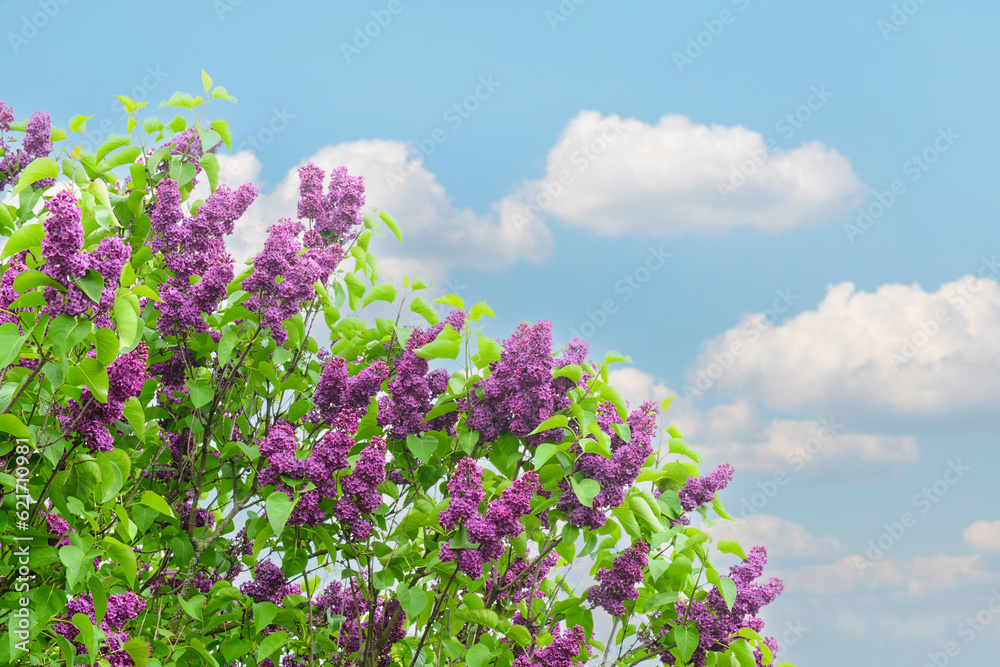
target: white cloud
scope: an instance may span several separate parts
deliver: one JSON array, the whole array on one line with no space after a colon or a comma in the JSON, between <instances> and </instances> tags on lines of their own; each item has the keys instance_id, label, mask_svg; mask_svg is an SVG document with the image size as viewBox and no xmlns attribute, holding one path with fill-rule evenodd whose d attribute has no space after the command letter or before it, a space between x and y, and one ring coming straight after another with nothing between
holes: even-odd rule
<instances>
[{"instance_id":1,"label":"white cloud","mask_svg":"<svg viewBox=\"0 0 1000 667\"><path fill-rule=\"evenodd\" d=\"M508 198L514 212L533 202L569 227L582 228L602 236L619 237L628 234L659 236L691 232L717 233L744 226L771 233L834 220L862 201L867 191L844 156L816 141L787 152L778 148L768 156L763 135L740 126L700 125L679 114L667 114L654 124L583 110L569 123L548 155L545 177L525 183L521 191ZM718 183L729 183L732 173L756 154L762 164L737 191L722 197Z\"/></svg>"},{"instance_id":2,"label":"white cloud","mask_svg":"<svg viewBox=\"0 0 1000 667\"><path fill-rule=\"evenodd\" d=\"M774 516L763 514L756 514L745 519L737 519L733 521L723 521L711 530L713 537L717 539L734 539L748 548L753 545L760 544L766 547L770 556L780 556L785 555L803 558L840 555L845 547L833 536L818 538L811 535L800 525Z\"/></svg>"},{"instance_id":3,"label":"white cloud","mask_svg":"<svg viewBox=\"0 0 1000 667\"><path fill-rule=\"evenodd\" d=\"M982 552L991 552L1000 553L1000 521L977 521L971 525L964 531L963 536L965 543L977 551Z\"/></svg>"},{"instance_id":4,"label":"white cloud","mask_svg":"<svg viewBox=\"0 0 1000 667\"><path fill-rule=\"evenodd\" d=\"M808 566L778 573L785 582L787 591L819 595L834 595L848 593L860 588L888 591L913 597L919 597L931 591L953 589L966 584L995 581L998 577L981 567L980 556L951 556L944 553L932 556L903 559L886 558L877 562L866 561L855 555L846 556L832 563Z\"/></svg>"},{"instance_id":5,"label":"white cloud","mask_svg":"<svg viewBox=\"0 0 1000 667\"><path fill-rule=\"evenodd\" d=\"M706 345L697 367L706 369L716 356L740 349L735 361L714 382L727 393L756 396L766 407L795 411L828 411L833 406L843 405L912 416L939 416L962 410L995 410L1000 400L1000 338L994 335L1000 325L1000 287L995 280L977 280L971 275L941 286L936 292L926 292L918 285L887 284L872 292L857 291L851 282L831 286L816 310L804 312L776 327L756 327L760 314L750 316Z\"/></svg>"},{"instance_id":6,"label":"white cloud","mask_svg":"<svg viewBox=\"0 0 1000 667\"><path fill-rule=\"evenodd\" d=\"M536 261L550 253L552 242L548 229L543 226L528 226L520 230L497 214L480 215L467 208L460 209L453 206L450 197L434 176L418 162L407 162L408 148L403 142L382 140L362 140L325 147L302 163L313 162L327 171L338 166L346 166L352 174L365 176L367 212L376 208L389 212L403 230L404 240L402 247L391 234L372 242L380 268L390 279L397 280L401 274L420 275L427 280L441 280L452 267L500 268L521 259ZM240 260L250 257L261 247L268 227L282 217L295 217L298 198L299 179L296 166L270 191L263 193L237 225L233 239L233 254ZM251 152L220 157L224 181L232 185L253 180L260 172L260 162ZM412 171L408 177L390 187L387 183L386 173L396 174L407 163Z\"/></svg>"},{"instance_id":7,"label":"white cloud","mask_svg":"<svg viewBox=\"0 0 1000 667\"><path fill-rule=\"evenodd\" d=\"M703 461L731 462L738 470L785 471L790 474L807 468L811 476L837 475L847 470L857 477L860 461L865 474L877 474L892 466L917 461L919 454L915 438L852 432L835 419L819 421L813 420L763 419L754 405L743 399L717 405L703 411L686 398L656 380L652 376L633 367L612 370L609 375L610 382L620 389L632 406L646 400L660 401L668 396L677 396L669 410L670 419L702 455Z\"/></svg>"}]
</instances>

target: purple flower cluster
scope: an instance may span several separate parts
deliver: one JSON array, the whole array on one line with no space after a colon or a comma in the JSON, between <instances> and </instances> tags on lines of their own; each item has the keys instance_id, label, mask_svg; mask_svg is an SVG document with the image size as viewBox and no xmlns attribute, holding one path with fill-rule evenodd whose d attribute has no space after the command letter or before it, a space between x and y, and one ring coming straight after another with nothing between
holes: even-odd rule
<instances>
[{"instance_id":1,"label":"purple flower cluster","mask_svg":"<svg viewBox=\"0 0 1000 667\"><path fill-rule=\"evenodd\" d=\"M71 539L67 536L71 532L76 532L65 519L53 514L46 513L42 513L46 522L46 526L49 533L55 536L48 541L50 546L62 547L71 544Z\"/></svg>"},{"instance_id":2,"label":"purple flower cluster","mask_svg":"<svg viewBox=\"0 0 1000 667\"><path fill-rule=\"evenodd\" d=\"M0 325L8 323L19 323L15 313L10 310L10 305L21 296L13 287L13 283L17 276L27 268L22 262L12 259L5 269L3 274L0 278Z\"/></svg>"},{"instance_id":3,"label":"purple flower cluster","mask_svg":"<svg viewBox=\"0 0 1000 667\"><path fill-rule=\"evenodd\" d=\"M558 555L552 550L547 556L534 566L530 553L526 554L527 558L517 557L511 561L508 568L498 580L496 586L498 590L511 586L510 588L499 595L500 598L512 601L516 603L526 599L530 596L536 598L541 598L545 596L538 586L538 582L542 582L558 561ZM519 611L513 622L520 624L525 625L523 617L520 617L520 623L516 620L520 615ZM490 589L493 584L492 580L488 580L486 588ZM533 568L528 574L523 574L529 567ZM532 592L533 580L536 586ZM533 570L537 566L537 571Z\"/></svg>"},{"instance_id":4,"label":"purple flower cluster","mask_svg":"<svg viewBox=\"0 0 1000 667\"><path fill-rule=\"evenodd\" d=\"M504 552L504 540L516 538L524 529L520 522L520 518L531 511L530 502L538 486L538 477L536 472L527 472L504 490L500 497L490 502L485 516L480 514L479 507L485 496L482 486L482 469L471 459L467 458L460 461L453 476L448 482L450 505L439 513L439 521L442 527L449 530L460 526L466 529L470 543L478 547L451 547L452 539L441 545L439 556L443 562L456 562L458 567L470 577L477 578L483 574L483 565L499 558Z\"/></svg>"},{"instance_id":5,"label":"purple flower cluster","mask_svg":"<svg viewBox=\"0 0 1000 667\"><path fill-rule=\"evenodd\" d=\"M164 263L174 273L160 289L160 314L158 327L163 335L182 335L188 331L204 332L209 329L201 315L213 313L226 294L226 286L234 277L233 260L225 251L224 236L232 233L235 223L246 211L258 195L257 189L249 184L241 185L235 192L222 185L205 202L193 217L186 217L181 207L181 195L176 181L166 178L159 182L156 190L157 200L150 212L151 228L156 233L151 244L153 251L164 253ZM200 279L192 286L192 278Z\"/></svg>"},{"instance_id":6,"label":"purple flower cluster","mask_svg":"<svg viewBox=\"0 0 1000 667\"><path fill-rule=\"evenodd\" d=\"M690 511L711 501L717 491L724 489L733 478L734 468L729 464L721 464L712 473L706 476L690 478L678 494L684 511Z\"/></svg>"},{"instance_id":7,"label":"purple flower cluster","mask_svg":"<svg viewBox=\"0 0 1000 667\"><path fill-rule=\"evenodd\" d=\"M364 540L371 536L372 522L361 515L374 513L382 503L382 497L377 486L386 480L386 443L380 436L372 437L370 444L363 449L353 472L343 478L340 483L344 494L338 501L334 509L334 515L346 525L352 540Z\"/></svg>"},{"instance_id":8,"label":"purple flower cluster","mask_svg":"<svg viewBox=\"0 0 1000 667\"><path fill-rule=\"evenodd\" d=\"M322 370L314 391L313 403L317 411L317 419L327 424L332 423L344 409L364 411L390 374L390 368L382 361L377 361L350 377L347 360L336 356L326 363Z\"/></svg>"},{"instance_id":9,"label":"purple flower cluster","mask_svg":"<svg viewBox=\"0 0 1000 667\"><path fill-rule=\"evenodd\" d=\"M609 614L621 617L626 613L624 602L634 600L639 596L635 586L643 580L643 571L648 561L649 545L641 541L626 549L614 559L612 568L602 568L595 577L600 583L588 590L587 596L592 605L604 608Z\"/></svg>"},{"instance_id":10,"label":"purple flower cluster","mask_svg":"<svg viewBox=\"0 0 1000 667\"><path fill-rule=\"evenodd\" d=\"M287 595L302 594L301 585L289 583L281 569L268 560L260 562L255 566L253 580L244 583L240 588L241 592L250 597L256 602L269 602L279 605Z\"/></svg>"},{"instance_id":11,"label":"purple flower cluster","mask_svg":"<svg viewBox=\"0 0 1000 667\"><path fill-rule=\"evenodd\" d=\"M286 218L268 228L268 237L261 252L253 258L254 273L243 281L242 288L252 295L245 303L247 308L260 314L262 327L268 328L273 339L280 345L287 341L287 334L280 325L301 311L304 305L315 297L315 282L325 284L343 257L342 249L336 245L325 247L311 247L302 253L302 245L297 236L304 230L300 223Z\"/></svg>"},{"instance_id":12,"label":"purple flower cluster","mask_svg":"<svg viewBox=\"0 0 1000 667\"><path fill-rule=\"evenodd\" d=\"M93 251L86 253L82 251L84 236L81 211L74 196L66 191L60 191L47 204L49 215L43 223L46 234L41 243L42 254L46 260L44 272L68 288L64 293L52 287L46 287L44 292L47 305L44 311L54 317L60 314L76 316L86 313L95 304L74 281L83 277L88 268L95 270L104 279L104 286L96 309L99 314L94 321L100 326L111 327L111 321L107 314L112 307L122 270L130 255L132 249L119 237L104 238Z\"/></svg>"},{"instance_id":13,"label":"purple flower cluster","mask_svg":"<svg viewBox=\"0 0 1000 667\"><path fill-rule=\"evenodd\" d=\"M323 239L337 241L344 240L352 228L361 222L360 208L365 204L364 183L363 176L356 177L349 175L346 167L337 167L330 172L330 183L327 192L323 191L323 182L326 176L324 170L311 162L299 169L300 183L300 198L297 213L299 219L310 223L309 229L318 233Z\"/></svg>"},{"instance_id":14,"label":"purple flower cluster","mask_svg":"<svg viewBox=\"0 0 1000 667\"><path fill-rule=\"evenodd\" d=\"M6 136L14 119L13 109L0 100L0 148L6 151L0 159L0 191L16 181L25 167L37 158L50 156L52 150L51 133L51 120L50 113L35 111L26 124L26 133L19 148L12 150L10 141ZM54 184L55 178L46 178L34 183L34 188L48 188Z\"/></svg>"},{"instance_id":15,"label":"purple flower cluster","mask_svg":"<svg viewBox=\"0 0 1000 667\"><path fill-rule=\"evenodd\" d=\"M392 363L395 373L388 383L388 393L379 399L378 424L386 430L387 437L393 440L405 440L408 435L418 435L426 431L441 430L453 435L458 418L458 412L445 413L425 423L424 419L433 406L434 399L447 390L449 375L445 369L430 370L428 360L416 356L415 350L435 340L446 324L459 333L464 326L466 313L454 309L444 321L427 329L414 328L401 355Z\"/></svg>"},{"instance_id":16,"label":"purple flower cluster","mask_svg":"<svg viewBox=\"0 0 1000 667\"><path fill-rule=\"evenodd\" d=\"M760 609L774 601L783 591L783 582L777 578L770 578L766 584L754 581L760 577L767 562L767 553L763 546L755 546L750 551L745 562L730 567L728 575L736 584L737 593L731 611L715 586L703 601L675 602L678 616L696 624L699 631L699 645L694 654L690 664L700 667L704 666L707 652L726 650L742 628L749 628L760 633L765 623L758 616ZM676 661L671 653L665 652L660 656L664 664L673 665ZM764 639L773 653L777 653L777 642L772 636ZM756 649L757 665L762 666L762 653Z\"/></svg>"},{"instance_id":17,"label":"purple flower cluster","mask_svg":"<svg viewBox=\"0 0 1000 667\"><path fill-rule=\"evenodd\" d=\"M106 403L101 403L93 396L88 388L83 388L80 403L71 400L66 411L58 416L64 431L68 434L75 434L90 451L112 451L114 447L113 437L109 429L117 421L123 419L124 403L133 397L138 396L145 381L151 376L145 371L149 352L145 343L140 343L135 350L119 357L109 365L107 371L109 379L108 399Z\"/></svg>"},{"instance_id":18,"label":"purple flower cluster","mask_svg":"<svg viewBox=\"0 0 1000 667\"><path fill-rule=\"evenodd\" d=\"M100 625L106 636L106 647L101 650L98 657L108 662L113 667L132 667L134 663L131 656L123 649L130 637L122 630L128 621L136 619L146 608L146 601L132 591L121 594L115 594L108 596L105 616ZM92 623L96 624L96 615L93 600L89 593L69 601L66 605L68 619L78 612L87 615ZM69 640L76 648L79 655L87 654L86 646L82 642L74 641L80 631L68 621L59 621L54 626L54 631Z\"/></svg>"},{"instance_id":19,"label":"purple flower cluster","mask_svg":"<svg viewBox=\"0 0 1000 667\"><path fill-rule=\"evenodd\" d=\"M363 637L369 636L380 637L387 633L387 639L376 663L379 667L387 667L391 661L391 647L405 636L405 624L406 614L397 600L386 601L379 599L372 610L372 602L368 600L361 589L365 582L355 578L348 581L346 586L333 581L312 602L317 611L317 623L322 627L327 626L326 615L340 616L344 617L339 631L338 643L344 656L350 658L361 649ZM375 632L369 633L369 624ZM357 664L348 659L347 664Z\"/></svg>"},{"instance_id":20,"label":"purple flower cluster","mask_svg":"<svg viewBox=\"0 0 1000 667\"><path fill-rule=\"evenodd\" d=\"M560 631L558 625L551 630L553 642L541 649L536 650L530 655L520 650L513 663L514 667L572 667L585 665L586 660L577 663L576 659L580 652L586 644L587 637L582 627L578 625L571 630Z\"/></svg>"},{"instance_id":21,"label":"purple flower cluster","mask_svg":"<svg viewBox=\"0 0 1000 667\"><path fill-rule=\"evenodd\" d=\"M552 356L551 323L542 319L534 327L522 322L509 339L502 342L501 359L490 363L491 375L476 385L477 397L470 402L468 419L469 427L479 432L481 441L492 442L505 430L519 437L526 437L539 425L559 410L567 408L570 403L565 394L574 384L566 378L552 378L554 368L581 361L585 357L587 349L586 342L575 341L558 362ZM529 444L537 445L549 439L561 437L561 428L529 437Z\"/></svg>"},{"instance_id":22,"label":"purple flower cluster","mask_svg":"<svg viewBox=\"0 0 1000 667\"><path fill-rule=\"evenodd\" d=\"M589 508L582 504L566 481L561 482L563 494L556 508L567 512L569 524L597 529L604 525L607 519L607 510L621 505L629 488L633 486L645 461L653 452L651 441L656 431L656 422L659 410L654 402L646 402L629 414L627 421L631 435L627 443L614 430L612 425L622 423L612 403L603 403L598 410L598 424L603 432L609 436L612 453L611 459L594 452L583 453L577 458L574 471L583 473L600 484L600 491Z\"/></svg>"}]
</instances>

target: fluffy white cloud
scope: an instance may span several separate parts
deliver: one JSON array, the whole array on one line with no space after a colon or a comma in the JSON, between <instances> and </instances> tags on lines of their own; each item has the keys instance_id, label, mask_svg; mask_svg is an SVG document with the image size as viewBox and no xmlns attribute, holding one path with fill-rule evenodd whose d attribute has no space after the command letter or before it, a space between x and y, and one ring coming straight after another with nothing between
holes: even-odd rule
<instances>
[{"instance_id":1,"label":"fluffy white cloud","mask_svg":"<svg viewBox=\"0 0 1000 667\"><path fill-rule=\"evenodd\" d=\"M734 539L747 547L757 544L765 545L768 549L769 555L786 555L803 558L836 556L843 552L844 546L833 536L818 538L811 535L800 525L774 516L763 514L756 514L745 519L737 519L733 521L724 521L710 530L716 539Z\"/></svg>"},{"instance_id":2,"label":"fluffy white cloud","mask_svg":"<svg viewBox=\"0 0 1000 667\"><path fill-rule=\"evenodd\" d=\"M691 401L636 368L623 368L610 371L609 379L633 405L645 400L661 401L668 396L677 396L670 408L670 417L690 442L694 443L706 461L729 462L741 470L784 471L791 473L806 469L810 475L835 476L849 470L856 476L860 468L867 475L877 475L887 468L917 460L919 456L915 438L852 432L835 419L813 420L763 419L751 402L742 399L701 410Z\"/></svg>"},{"instance_id":3,"label":"fluffy white cloud","mask_svg":"<svg viewBox=\"0 0 1000 667\"><path fill-rule=\"evenodd\" d=\"M963 533L963 538L966 544L970 546L977 551L982 552L991 552L1000 553L1000 521L978 521L969 526Z\"/></svg>"},{"instance_id":4,"label":"fluffy white cloud","mask_svg":"<svg viewBox=\"0 0 1000 667\"><path fill-rule=\"evenodd\" d=\"M938 554L933 556L902 559L885 558L877 562L867 561L856 555L846 556L832 563L808 566L793 570L782 571L777 573L786 583L786 592L796 592L819 595L835 595L849 593L859 588L890 591L917 597L934 590L951 589L967 584L993 582L997 580L997 575L982 568L979 556L953 556L945 554Z\"/></svg>"},{"instance_id":5,"label":"fluffy white cloud","mask_svg":"<svg viewBox=\"0 0 1000 667\"><path fill-rule=\"evenodd\" d=\"M434 176L418 162L407 161L409 148L402 141L364 140L325 147L302 163L313 162L327 171L338 166L346 166L351 173L365 175L367 212L376 208L389 212L402 228L405 242L401 247L392 235L373 241L383 273L395 280L402 274L420 275L426 279L442 280L449 269L461 265L482 268L498 268L522 259L536 261L550 253L552 242L548 229L540 225L517 228L497 214L479 215L467 208L459 209L453 206L450 197ZM234 254L239 260L252 256L262 245L268 227L282 217L295 217L299 183L297 168L292 170L272 189L262 194L236 226L232 245ZM224 182L233 185L254 180L260 173L260 163L253 153L242 152L220 158ZM406 178L386 177L406 173Z\"/></svg>"},{"instance_id":6,"label":"fluffy white cloud","mask_svg":"<svg viewBox=\"0 0 1000 667\"><path fill-rule=\"evenodd\" d=\"M537 221L545 213L558 218L567 226L585 229L602 236L619 237L629 233L658 236L696 231L716 233L743 226L773 232L835 220L861 201L867 192L845 157L816 141L787 152L778 148L768 153L763 135L740 126L700 125L679 114L666 114L655 124L584 110L571 120L548 155L546 172L543 178L525 183L521 190L508 198L511 212ZM739 183L737 191L720 192L720 183ZM750 177L732 177L742 168Z\"/></svg>"},{"instance_id":7,"label":"fluffy white cloud","mask_svg":"<svg viewBox=\"0 0 1000 667\"><path fill-rule=\"evenodd\" d=\"M968 276L927 293L918 285L887 284L872 292L858 291L852 283L833 285L815 310L804 312L775 327L766 325L762 314L749 315L738 325L708 343L690 380L696 388L700 371L710 370L716 386L730 394L755 396L767 407L794 411L827 412L833 406L850 406L870 410L885 410L904 415L939 416L961 411L995 410L1000 402L1000 338L993 334L1000 328L1000 287L995 280ZM980 276L994 276L1000 269L994 260L984 260ZM732 353L729 369L712 368L713 364Z\"/></svg>"}]
</instances>

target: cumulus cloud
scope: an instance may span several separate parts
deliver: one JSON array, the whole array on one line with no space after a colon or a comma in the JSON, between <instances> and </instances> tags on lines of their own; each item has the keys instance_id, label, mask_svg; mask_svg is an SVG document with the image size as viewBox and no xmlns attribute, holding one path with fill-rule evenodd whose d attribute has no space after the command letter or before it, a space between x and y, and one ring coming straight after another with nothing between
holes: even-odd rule
<instances>
[{"instance_id":1,"label":"cumulus cloud","mask_svg":"<svg viewBox=\"0 0 1000 667\"><path fill-rule=\"evenodd\" d=\"M977 521L971 525L964 531L963 536L965 543L974 549L979 552L987 552L1000 553L1000 521Z\"/></svg>"},{"instance_id":2,"label":"cumulus cloud","mask_svg":"<svg viewBox=\"0 0 1000 667\"><path fill-rule=\"evenodd\" d=\"M788 151L777 149L768 153L763 135L740 126L701 125L679 114L667 114L653 124L614 115L606 116L594 111L583 111L571 120L548 155L546 173L541 179L526 182L520 191L507 198L509 213L532 220L549 213L567 226L584 229L602 236L619 237L628 234L660 236L692 232L720 233L737 227L748 227L767 232L776 232L837 219L862 201L867 191L844 156L816 141ZM754 173L734 192L720 193L720 183L730 183L733 175L749 161ZM762 164L754 167L753 156Z\"/></svg>"},{"instance_id":3,"label":"cumulus cloud","mask_svg":"<svg viewBox=\"0 0 1000 667\"><path fill-rule=\"evenodd\" d=\"M910 416L939 416L959 411L995 411L1000 399L1000 338L994 335L1000 325L1000 287L994 279L981 279L970 275L927 293L918 285L887 284L872 292L858 291L852 283L833 285L815 310L804 312L775 327L757 327L761 314L749 315L740 324L707 343L697 366L703 370L720 356L739 350L734 361L713 382L726 393L755 396L767 407L793 411L828 411L834 406L849 406ZM996 259L985 260L979 276L997 275ZM689 381L698 381L693 371Z\"/></svg>"},{"instance_id":4,"label":"cumulus cloud","mask_svg":"<svg viewBox=\"0 0 1000 667\"><path fill-rule=\"evenodd\" d=\"M806 470L810 477L833 477L848 471L856 477L860 468L867 475L877 475L892 467L918 460L919 454L915 437L853 432L836 419L764 419L753 404L743 398L702 410L691 401L637 368L612 369L608 377L633 406L644 400L661 401L668 396L677 396L669 408L670 419L696 447L706 461L732 463L738 470L783 471L790 473Z\"/></svg>"},{"instance_id":5,"label":"cumulus cloud","mask_svg":"<svg viewBox=\"0 0 1000 667\"><path fill-rule=\"evenodd\" d=\"M840 541L833 536L818 538L811 535L800 525L774 516L763 514L756 514L747 518L722 522L712 529L712 535L717 539L734 539L747 547L758 544L766 546L770 555L784 555L802 558L838 556L844 549Z\"/></svg>"},{"instance_id":6,"label":"cumulus cloud","mask_svg":"<svg viewBox=\"0 0 1000 667\"><path fill-rule=\"evenodd\" d=\"M537 261L551 252L552 242L548 229L543 226L516 227L494 212L482 216L467 208L454 207L445 189L420 162L408 159L409 147L402 142L383 140L363 140L325 147L301 163L313 162L327 171L338 166L346 166L351 173L365 176L367 212L378 208L391 214L403 231L405 243L401 247L392 235L373 241L373 248L380 260L380 268L393 280L403 274L441 281L453 267L500 268L521 259ZM233 239L233 255L241 260L251 256L262 246L268 227L282 217L295 217L299 184L297 167L288 172L281 182L262 194L237 225ZM260 172L260 162L253 153L242 152L220 158L223 181L234 186L254 179ZM406 178L386 178L387 174L398 176L402 172Z\"/></svg>"},{"instance_id":7,"label":"cumulus cloud","mask_svg":"<svg viewBox=\"0 0 1000 667\"><path fill-rule=\"evenodd\" d=\"M933 556L902 559L885 558L877 562L867 561L856 555L846 556L834 562L778 572L786 584L786 591L822 595L835 595L849 593L858 589L881 590L918 597L935 590L952 589L968 584L997 581L997 575L982 568L979 556L953 556L945 554L938 554Z\"/></svg>"}]
</instances>

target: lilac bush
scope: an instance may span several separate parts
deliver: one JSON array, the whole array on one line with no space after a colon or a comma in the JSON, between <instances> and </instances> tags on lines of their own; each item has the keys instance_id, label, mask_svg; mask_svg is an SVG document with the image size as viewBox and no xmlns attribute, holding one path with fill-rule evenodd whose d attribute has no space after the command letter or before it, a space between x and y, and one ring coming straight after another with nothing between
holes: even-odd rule
<instances>
[{"instance_id":1,"label":"lilac bush","mask_svg":"<svg viewBox=\"0 0 1000 667\"><path fill-rule=\"evenodd\" d=\"M591 663L761 667L772 664L777 646L764 633L759 611L783 591L780 580L762 581L766 551L711 538L711 521L729 519L718 496L735 473L727 464L702 477L697 454L663 415L669 403L630 406L607 380L609 365L627 360L614 352L594 359L583 340L556 346L549 321L522 324L496 342L482 332L491 309L448 294L430 301L420 278L405 278L400 287L381 282L370 242L382 227L401 240L399 228L387 212L367 213L363 177L304 164L295 216L272 221L259 252L242 265L232 259L226 242L259 194L253 184L219 185L219 150L231 147L231 129L224 120L203 121L209 102L232 99L205 74L204 97L175 93L163 106L181 111L167 122L140 112L145 105L121 96L129 126L91 153L73 144L87 117L76 116L61 130L42 111L18 122L11 106L0 103L0 233L7 238L0 253L0 620L9 631L0 643L0 665L163 667L443 666L562 667ZM427 321L417 328L399 323L407 309Z\"/></svg>"}]
</instances>

